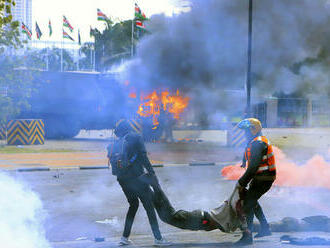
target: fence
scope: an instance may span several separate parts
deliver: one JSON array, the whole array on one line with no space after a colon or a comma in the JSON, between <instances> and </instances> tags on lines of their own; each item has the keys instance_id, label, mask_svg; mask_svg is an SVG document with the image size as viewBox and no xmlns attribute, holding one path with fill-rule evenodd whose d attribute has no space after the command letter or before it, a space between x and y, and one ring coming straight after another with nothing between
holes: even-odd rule
<instances>
[{"instance_id":1,"label":"fence","mask_svg":"<svg viewBox=\"0 0 330 248\"><path fill-rule=\"evenodd\" d=\"M264 101L253 106L253 115L261 121L264 127L274 128L275 127L330 127L330 110L329 106L330 102L330 99L324 99L312 100L304 98L271 98Z\"/></svg>"}]
</instances>

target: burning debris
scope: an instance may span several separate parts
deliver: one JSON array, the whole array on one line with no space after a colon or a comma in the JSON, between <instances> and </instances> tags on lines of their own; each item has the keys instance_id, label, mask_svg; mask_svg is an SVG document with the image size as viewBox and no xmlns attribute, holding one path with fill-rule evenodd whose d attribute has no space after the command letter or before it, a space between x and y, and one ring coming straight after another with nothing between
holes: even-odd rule
<instances>
[{"instance_id":1,"label":"burning debris","mask_svg":"<svg viewBox=\"0 0 330 248\"><path fill-rule=\"evenodd\" d=\"M162 91L158 94L156 90L149 94L141 93L140 96L140 104L137 111L138 115L142 117L147 117L145 118L152 117L153 129L156 129L159 124L160 124L159 120L161 117L161 115L170 114L174 119L179 120L181 115L188 106L189 102L189 97L183 97L177 89L176 94L172 94L168 91ZM129 96L131 98L137 98L136 93L130 93Z\"/></svg>"}]
</instances>

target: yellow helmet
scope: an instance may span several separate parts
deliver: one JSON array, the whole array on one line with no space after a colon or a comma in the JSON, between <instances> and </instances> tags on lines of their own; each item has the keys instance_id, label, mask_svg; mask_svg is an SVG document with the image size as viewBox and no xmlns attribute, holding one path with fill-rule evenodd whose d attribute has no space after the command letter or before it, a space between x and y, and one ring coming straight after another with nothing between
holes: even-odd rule
<instances>
[{"instance_id":1,"label":"yellow helmet","mask_svg":"<svg viewBox=\"0 0 330 248\"><path fill-rule=\"evenodd\" d=\"M248 118L243 120L238 123L238 128L247 130L246 129L250 130L250 132L254 135L255 135L262 130L262 126L260 121L258 119L254 118Z\"/></svg>"}]
</instances>

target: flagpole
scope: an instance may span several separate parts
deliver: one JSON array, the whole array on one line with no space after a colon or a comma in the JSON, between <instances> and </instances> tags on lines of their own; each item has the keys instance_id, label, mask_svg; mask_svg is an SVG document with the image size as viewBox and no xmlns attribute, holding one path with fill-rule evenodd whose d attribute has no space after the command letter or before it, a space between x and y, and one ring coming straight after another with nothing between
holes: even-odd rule
<instances>
[{"instance_id":1,"label":"flagpole","mask_svg":"<svg viewBox=\"0 0 330 248\"><path fill-rule=\"evenodd\" d=\"M45 42L46 54L46 71L50 70L49 69L49 63L48 52L48 48L47 43L48 42L44 41Z\"/></svg>"},{"instance_id":2,"label":"flagpole","mask_svg":"<svg viewBox=\"0 0 330 248\"><path fill-rule=\"evenodd\" d=\"M131 57L133 57L134 49L134 17L132 20L132 24L131 39Z\"/></svg>"},{"instance_id":3,"label":"flagpole","mask_svg":"<svg viewBox=\"0 0 330 248\"><path fill-rule=\"evenodd\" d=\"M90 55L91 61L90 62L91 66L91 70L93 70L93 54L92 49L92 45L91 43L90 50Z\"/></svg>"},{"instance_id":4,"label":"flagpole","mask_svg":"<svg viewBox=\"0 0 330 248\"><path fill-rule=\"evenodd\" d=\"M79 67L80 53L80 46L78 49L78 54L77 67L78 72L80 68Z\"/></svg>"},{"instance_id":5,"label":"flagpole","mask_svg":"<svg viewBox=\"0 0 330 248\"><path fill-rule=\"evenodd\" d=\"M49 55L48 46L46 47L47 51L46 49L47 53L47 57L46 64L47 68L46 66L48 72L49 68Z\"/></svg>"},{"instance_id":6,"label":"flagpole","mask_svg":"<svg viewBox=\"0 0 330 248\"><path fill-rule=\"evenodd\" d=\"M93 71L97 70L96 69L96 50L95 37L94 38L94 49L92 50L94 50L93 65Z\"/></svg>"},{"instance_id":7,"label":"flagpole","mask_svg":"<svg viewBox=\"0 0 330 248\"><path fill-rule=\"evenodd\" d=\"M62 45L61 52L61 72L63 72L63 28L62 30L62 42L61 47Z\"/></svg>"},{"instance_id":8,"label":"flagpole","mask_svg":"<svg viewBox=\"0 0 330 248\"><path fill-rule=\"evenodd\" d=\"M77 45L78 43L77 57L78 57L77 62L77 71L79 71L79 66L80 52L80 44L79 46L80 40L80 29L78 29L78 40Z\"/></svg>"}]
</instances>

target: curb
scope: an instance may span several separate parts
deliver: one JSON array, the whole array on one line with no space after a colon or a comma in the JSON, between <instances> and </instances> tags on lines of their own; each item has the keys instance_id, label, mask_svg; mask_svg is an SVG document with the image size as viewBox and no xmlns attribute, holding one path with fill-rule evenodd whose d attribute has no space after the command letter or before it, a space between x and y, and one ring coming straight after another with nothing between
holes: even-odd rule
<instances>
[{"instance_id":1,"label":"curb","mask_svg":"<svg viewBox=\"0 0 330 248\"><path fill-rule=\"evenodd\" d=\"M24 172L45 171L49 171L70 170L92 170L109 169L109 167L107 166L75 166L73 167L64 167L60 168L56 167L55 168L51 167L31 167L25 168L9 169L11 170L19 172ZM231 162L218 162L220 163L212 162L196 162L181 164L175 164L171 163L165 164L153 164L152 167L155 168L171 167L176 166L191 166L195 167L200 166L222 166L233 165L238 163L237 161L233 161Z\"/></svg>"},{"instance_id":2,"label":"curb","mask_svg":"<svg viewBox=\"0 0 330 248\"><path fill-rule=\"evenodd\" d=\"M107 166L79 166L79 170L83 170L98 169L109 169L109 167Z\"/></svg>"},{"instance_id":3,"label":"curb","mask_svg":"<svg viewBox=\"0 0 330 248\"><path fill-rule=\"evenodd\" d=\"M160 167L164 167L164 164L153 164L152 167L155 168Z\"/></svg>"},{"instance_id":4,"label":"curb","mask_svg":"<svg viewBox=\"0 0 330 248\"><path fill-rule=\"evenodd\" d=\"M217 165L213 162L193 162L188 164L190 165L188 166L213 166Z\"/></svg>"},{"instance_id":5,"label":"curb","mask_svg":"<svg viewBox=\"0 0 330 248\"><path fill-rule=\"evenodd\" d=\"M16 171L21 172L25 172L40 171L50 171L50 168L48 167L33 167L29 168L20 168L16 169Z\"/></svg>"}]
</instances>

